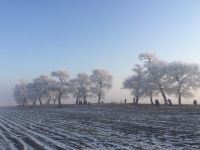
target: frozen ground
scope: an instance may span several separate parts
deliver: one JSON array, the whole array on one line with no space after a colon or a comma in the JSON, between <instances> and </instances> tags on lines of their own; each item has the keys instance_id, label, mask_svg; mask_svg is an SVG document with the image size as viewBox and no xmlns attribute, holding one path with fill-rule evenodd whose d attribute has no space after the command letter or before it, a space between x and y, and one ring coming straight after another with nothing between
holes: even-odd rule
<instances>
[{"instance_id":1,"label":"frozen ground","mask_svg":"<svg viewBox=\"0 0 200 150\"><path fill-rule=\"evenodd\" d=\"M163 107L158 108L147 106L115 105L102 105L98 106L93 105L89 106L67 106L63 108L0 108L0 150L9 150L37 149L35 150L46 149L48 150L53 149L59 150L82 149L99 149L103 150L108 149L154 149L186 149L184 150L193 149L200 149L200 108L188 107L167 107L169 108Z\"/></svg>"}]
</instances>

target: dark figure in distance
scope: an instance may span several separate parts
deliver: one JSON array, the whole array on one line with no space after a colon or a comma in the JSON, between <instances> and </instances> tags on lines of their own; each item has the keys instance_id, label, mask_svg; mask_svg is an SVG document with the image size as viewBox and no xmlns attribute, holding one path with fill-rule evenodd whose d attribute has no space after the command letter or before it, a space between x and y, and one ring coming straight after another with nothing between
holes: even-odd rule
<instances>
[{"instance_id":1,"label":"dark figure in distance","mask_svg":"<svg viewBox=\"0 0 200 150\"><path fill-rule=\"evenodd\" d=\"M82 101L80 101L80 105L82 105Z\"/></svg>"},{"instance_id":2,"label":"dark figure in distance","mask_svg":"<svg viewBox=\"0 0 200 150\"><path fill-rule=\"evenodd\" d=\"M134 97L133 99L133 104L137 103L136 102L136 99Z\"/></svg>"},{"instance_id":3,"label":"dark figure in distance","mask_svg":"<svg viewBox=\"0 0 200 150\"><path fill-rule=\"evenodd\" d=\"M194 106L198 105L197 104L197 100L194 100L193 103Z\"/></svg>"},{"instance_id":4,"label":"dark figure in distance","mask_svg":"<svg viewBox=\"0 0 200 150\"><path fill-rule=\"evenodd\" d=\"M159 100L156 99L155 102L155 106L158 107L159 107L160 103L159 104Z\"/></svg>"},{"instance_id":5,"label":"dark figure in distance","mask_svg":"<svg viewBox=\"0 0 200 150\"><path fill-rule=\"evenodd\" d=\"M125 103L126 105L127 101L125 98Z\"/></svg>"},{"instance_id":6,"label":"dark figure in distance","mask_svg":"<svg viewBox=\"0 0 200 150\"><path fill-rule=\"evenodd\" d=\"M172 103L170 99L168 99L168 102L169 106L172 106Z\"/></svg>"},{"instance_id":7,"label":"dark figure in distance","mask_svg":"<svg viewBox=\"0 0 200 150\"><path fill-rule=\"evenodd\" d=\"M86 105L87 104L87 100L84 100L84 105Z\"/></svg>"}]
</instances>

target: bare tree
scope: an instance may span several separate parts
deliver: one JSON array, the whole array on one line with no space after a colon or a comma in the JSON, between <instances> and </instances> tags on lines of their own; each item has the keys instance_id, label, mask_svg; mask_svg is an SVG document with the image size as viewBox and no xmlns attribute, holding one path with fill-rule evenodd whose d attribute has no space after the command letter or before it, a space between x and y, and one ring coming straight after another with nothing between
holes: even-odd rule
<instances>
[{"instance_id":1,"label":"bare tree","mask_svg":"<svg viewBox=\"0 0 200 150\"><path fill-rule=\"evenodd\" d=\"M101 70L95 69L97 70L93 70L93 72L90 78L91 78L91 80L93 84L93 86L91 90L93 94L97 96L98 98L98 103L100 103L102 98L106 97L105 96L106 91L110 89L111 89L112 85L112 76L105 70Z\"/></svg>"}]
</instances>

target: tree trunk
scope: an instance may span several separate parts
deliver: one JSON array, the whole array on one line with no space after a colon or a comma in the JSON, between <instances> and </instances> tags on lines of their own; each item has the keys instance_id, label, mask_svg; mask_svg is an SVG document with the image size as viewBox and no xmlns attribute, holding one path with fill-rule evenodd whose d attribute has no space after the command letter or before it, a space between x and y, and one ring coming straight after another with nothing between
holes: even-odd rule
<instances>
[{"instance_id":1,"label":"tree trunk","mask_svg":"<svg viewBox=\"0 0 200 150\"><path fill-rule=\"evenodd\" d=\"M61 99L62 93L63 92L59 91L58 102L59 106L63 105L61 103Z\"/></svg>"},{"instance_id":2,"label":"tree trunk","mask_svg":"<svg viewBox=\"0 0 200 150\"><path fill-rule=\"evenodd\" d=\"M98 96L98 102L100 105L101 101L101 96L102 88L102 84L100 84L100 90Z\"/></svg>"},{"instance_id":3,"label":"tree trunk","mask_svg":"<svg viewBox=\"0 0 200 150\"><path fill-rule=\"evenodd\" d=\"M150 92L150 99L151 105L154 105L153 100L152 92Z\"/></svg>"},{"instance_id":4,"label":"tree trunk","mask_svg":"<svg viewBox=\"0 0 200 150\"><path fill-rule=\"evenodd\" d=\"M27 102L25 97L24 100L24 105L27 105Z\"/></svg>"},{"instance_id":5,"label":"tree trunk","mask_svg":"<svg viewBox=\"0 0 200 150\"><path fill-rule=\"evenodd\" d=\"M54 105L55 105L58 98L58 94L55 99L53 101Z\"/></svg>"},{"instance_id":6,"label":"tree trunk","mask_svg":"<svg viewBox=\"0 0 200 150\"><path fill-rule=\"evenodd\" d=\"M77 96L76 103L77 104L79 104L79 98Z\"/></svg>"},{"instance_id":7,"label":"tree trunk","mask_svg":"<svg viewBox=\"0 0 200 150\"><path fill-rule=\"evenodd\" d=\"M133 104L137 103L136 102L135 98L133 98Z\"/></svg>"},{"instance_id":8,"label":"tree trunk","mask_svg":"<svg viewBox=\"0 0 200 150\"><path fill-rule=\"evenodd\" d=\"M163 89L158 81L156 81L156 82L158 86L164 101L164 104L167 105L167 98Z\"/></svg>"},{"instance_id":9,"label":"tree trunk","mask_svg":"<svg viewBox=\"0 0 200 150\"><path fill-rule=\"evenodd\" d=\"M53 101L54 106L55 105L59 95L59 92L58 92L54 100Z\"/></svg>"},{"instance_id":10,"label":"tree trunk","mask_svg":"<svg viewBox=\"0 0 200 150\"><path fill-rule=\"evenodd\" d=\"M138 104L139 98L139 96L136 96L136 104Z\"/></svg>"},{"instance_id":11,"label":"tree trunk","mask_svg":"<svg viewBox=\"0 0 200 150\"><path fill-rule=\"evenodd\" d=\"M159 86L160 90L160 91L164 100L164 104L167 105L167 98L162 88L160 87Z\"/></svg>"},{"instance_id":12,"label":"tree trunk","mask_svg":"<svg viewBox=\"0 0 200 150\"><path fill-rule=\"evenodd\" d=\"M86 104L86 96L84 96L84 102L82 103Z\"/></svg>"},{"instance_id":13,"label":"tree trunk","mask_svg":"<svg viewBox=\"0 0 200 150\"><path fill-rule=\"evenodd\" d=\"M35 99L33 105L36 105L37 99Z\"/></svg>"},{"instance_id":14,"label":"tree trunk","mask_svg":"<svg viewBox=\"0 0 200 150\"><path fill-rule=\"evenodd\" d=\"M40 105L42 105L41 95L39 98Z\"/></svg>"},{"instance_id":15,"label":"tree trunk","mask_svg":"<svg viewBox=\"0 0 200 150\"><path fill-rule=\"evenodd\" d=\"M98 98L98 102L100 105L101 101L101 97L99 92Z\"/></svg>"},{"instance_id":16,"label":"tree trunk","mask_svg":"<svg viewBox=\"0 0 200 150\"><path fill-rule=\"evenodd\" d=\"M158 80L157 80L151 67L151 60L149 60L148 64L148 68L154 79L154 80L159 88L159 89L164 100L164 104L167 105L167 98L162 87L161 86L161 85Z\"/></svg>"},{"instance_id":17,"label":"tree trunk","mask_svg":"<svg viewBox=\"0 0 200 150\"><path fill-rule=\"evenodd\" d=\"M178 97L178 104L181 105L181 99L182 97L181 92Z\"/></svg>"},{"instance_id":18,"label":"tree trunk","mask_svg":"<svg viewBox=\"0 0 200 150\"><path fill-rule=\"evenodd\" d=\"M46 103L46 104L50 104L50 102L52 99L50 95L49 98Z\"/></svg>"},{"instance_id":19,"label":"tree trunk","mask_svg":"<svg viewBox=\"0 0 200 150\"><path fill-rule=\"evenodd\" d=\"M181 84L179 80L178 79L177 77L177 82L179 83L179 87L177 93L178 91L178 104L181 105L182 94L181 91Z\"/></svg>"}]
</instances>

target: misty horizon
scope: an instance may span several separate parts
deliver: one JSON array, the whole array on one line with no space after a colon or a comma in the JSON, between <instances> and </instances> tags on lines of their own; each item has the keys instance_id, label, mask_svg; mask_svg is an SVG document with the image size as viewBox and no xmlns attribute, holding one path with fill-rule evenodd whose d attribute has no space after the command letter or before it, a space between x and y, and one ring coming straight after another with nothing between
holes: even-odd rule
<instances>
[{"instance_id":1,"label":"misty horizon","mask_svg":"<svg viewBox=\"0 0 200 150\"><path fill-rule=\"evenodd\" d=\"M179 61L200 64L199 52L200 46L198 39L200 38L199 1L191 0L193 1L168 1L164 2L156 1L128 1L124 2L120 1L95 1L77 2L55 1L47 2L41 1L36 3L23 1L10 3L5 1L1 1L1 10L0 16L2 19L0 31L1 32L0 41L0 63L1 67L0 92L0 106L7 106L16 105L13 96L13 89L15 85L21 78L28 82L41 75L49 75L52 71L62 69L68 70L72 78L81 72L90 74L93 69L103 69L108 70L113 77L113 85L111 90L106 94L106 102L123 102L125 98L131 103L133 98L128 90L122 89L124 80L132 74L132 69L135 64L140 64L138 57L139 53L148 52L154 53L161 59L167 61ZM184 100L183 103L191 103L193 99L198 99L198 94L196 97ZM66 100L65 103L74 103L70 100ZM146 100L141 100L142 103L146 103ZM176 103L176 98L172 99Z\"/></svg>"}]
</instances>

